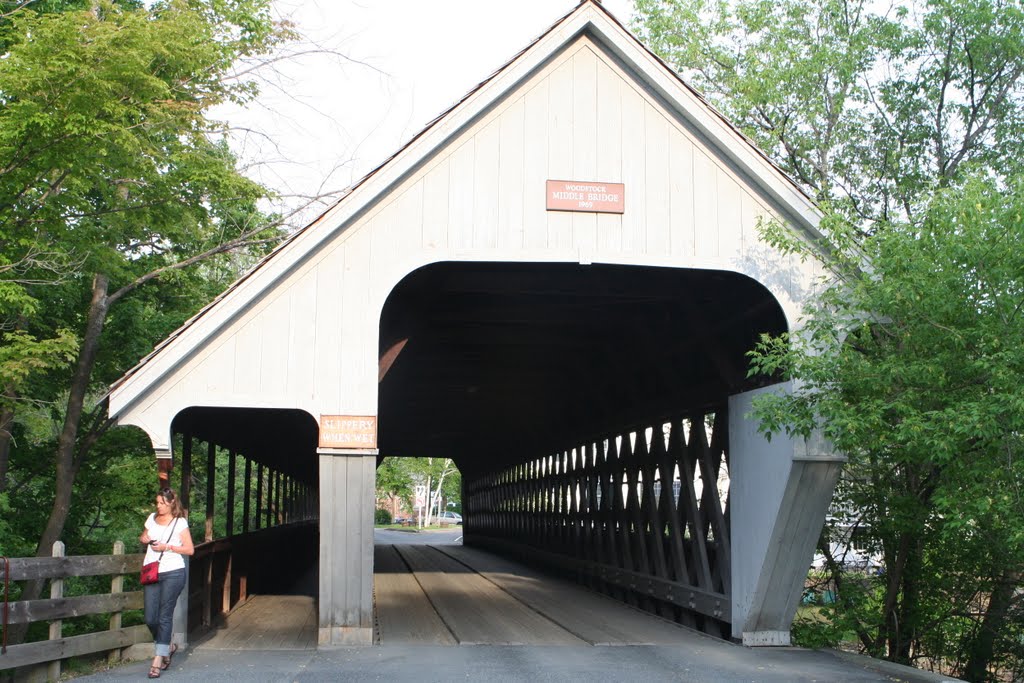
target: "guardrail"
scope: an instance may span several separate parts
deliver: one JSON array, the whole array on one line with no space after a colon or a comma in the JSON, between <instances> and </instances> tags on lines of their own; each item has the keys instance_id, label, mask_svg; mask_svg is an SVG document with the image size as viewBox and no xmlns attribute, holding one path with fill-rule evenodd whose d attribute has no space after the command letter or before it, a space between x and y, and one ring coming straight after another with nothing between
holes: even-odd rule
<instances>
[{"instance_id":1,"label":"guardrail","mask_svg":"<svg viewBox=\"0 0 1024 683\"><path fill-rule=\"evenodd\" d=\"M51 581L50 599L7 602L5 592L3 638L6 644L7 629L13 625L49 621L50 629L49 640L13 645L7 644L0 656L0 671L25 666L47 664L47 679L56 680L60 675L61 659L107 651L110 661L117 661L123 648L153 639L146 625L124 628L121 624L122 611L143 608L143 594L142 590L123 592L124 575L138 573L144 554L124 554L124 544L120 541L114 543L113 555L77 556L64 556L64 544L58 541L54 544L52 557L11 558L4 564L8 572L4 580L17 581L40 579ZM99 576L112 575L110 593L64 597L64 579L71 577ZM110 614L109 630L70 637L62 637L62 619L96 614Z\"/></svg>"}]
</instances>

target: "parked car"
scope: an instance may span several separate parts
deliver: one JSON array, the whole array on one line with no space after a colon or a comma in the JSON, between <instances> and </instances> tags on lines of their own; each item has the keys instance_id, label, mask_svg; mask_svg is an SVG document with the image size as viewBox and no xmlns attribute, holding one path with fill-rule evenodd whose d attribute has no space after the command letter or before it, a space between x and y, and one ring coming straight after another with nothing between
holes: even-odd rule
<instances>
[{"instance_id":1,"label":"parked car","mask_svg":"<svg viewBox=\"0 0 1024 683\"><path fill-rule=\"evenodd\" d=\"M449 524L462 525L462 516L458 513L449 511L445 511L438 516L437 523L443 525Z\"/></svg>"}]
</instances>

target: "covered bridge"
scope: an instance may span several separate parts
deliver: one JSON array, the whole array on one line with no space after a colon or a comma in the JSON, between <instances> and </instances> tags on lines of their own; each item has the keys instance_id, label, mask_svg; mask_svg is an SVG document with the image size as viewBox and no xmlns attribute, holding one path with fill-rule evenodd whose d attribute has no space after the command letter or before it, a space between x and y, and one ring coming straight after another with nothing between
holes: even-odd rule
<instances>
[{"instance_id":1,"label":"covered bridge","mask_svg":"<svg viewBox=\"0 0 1024 683\"><path fill-rule=\"evenodd\" d=\"M789 630L841 460L802 441L761 438L747 416L754 394L786 387L747 375L746 355L760 334L792 330L821 266L779 254L758 238L760 221L779 221L803 239L816 241L819 216L807 195L597 3L585 0L352 189L343 200L288 240L152 353L111 390L110 411L122 425L135 425L148 433L163 473L185 466L195 440L231 450L278 477L269 495L318 518L317 597L319 645L370 643L372 627L374 469L384 455L453 457L464 476L465 543L544 563L612 594L713 634L751 644L789 644Z\"/></svg>"}]
</instances>

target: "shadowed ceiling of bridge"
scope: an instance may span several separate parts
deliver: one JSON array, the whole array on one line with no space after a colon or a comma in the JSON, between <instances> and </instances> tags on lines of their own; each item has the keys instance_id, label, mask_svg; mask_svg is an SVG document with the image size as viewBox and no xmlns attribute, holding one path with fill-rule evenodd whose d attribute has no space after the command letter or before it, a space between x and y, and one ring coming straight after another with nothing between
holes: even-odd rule
<instances>
[{"instance_id":1,"label":"shadowed ceiling of bridge","mask_svg":"<svg viewBox=\"0 0 1024 683\"><path fill-rule=\"evenodd\" d=\"M192 407L179 413L172 424L172 431L177 434L189 434L199 442L211 442L274 468L307 483L317 482L317 458L318 426L316 420L305 411L277 409Z\"/></svg>"},{"instance_id":2,"label":"shadowed ceiling of bridge","mask_svg":"<svg viewBox=\"0 0 1024 683\"><path fill-rule=\"evenodd\" d=\"M754 280L734 273L664 268L565 264L444 263L413 272L393 290L381 318L381 358L407 340L381 380L379 398L379 443L382 455L454 457L463 472L471 475L544 455L622 427L677 413L681 407L702 407L719 403L731 394L766 383L748 379L745 354L763 332L779 333L786 329L785 317L772 295Z\"/></svg>"}]
</instances>

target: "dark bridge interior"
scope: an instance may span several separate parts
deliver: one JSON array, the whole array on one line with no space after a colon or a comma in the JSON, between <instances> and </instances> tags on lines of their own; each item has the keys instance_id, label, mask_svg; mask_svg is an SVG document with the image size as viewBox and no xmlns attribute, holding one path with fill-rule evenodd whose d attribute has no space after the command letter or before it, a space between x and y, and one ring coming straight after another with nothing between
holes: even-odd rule
<instances>
[{"instance_id":1,"label":"dark bridge interior","mask_svg":"<svg viewBox=\"0 0 1024 683\"><path fill-rule=\"evenodd\" d=\"M611 426L625 427L668 415L680 407L697 408L721 402L726 396L765 383L747 378L747 353L762 333L781 333L787 325L775 298L753 279L729 272L603 265L469 263L448 263L421 268L403 280L392 293L381 315L382 379L379 392L379 443L382 455L454 457L467 477L494 470L603 433Z\"/></svg>"},{"instance_id":2,"label":"dark bridge interior","mask_svg":"<svg viewBox=\"0 0 1024 683\"><path fill-rule=\"evenodd\" d=\"M381 455L451 457L463 474L464 543L551 568L626 602L712 634L728 638L731 615L727 400L730 395L772 382L772 378L747 378L747 355L761 334L785 332L786 320L775 298L759 282L735 273L647 267L565 264L444 263L421 268L398 284L385 304L380 323L378 442ZM316 598L319 496L316 418L302 411L195 407L180 412L171 429L183 439L181 470L167 480L203 486L207 531L219 515L226 515L226 537L210 536L198 549L190 586L190 623L208 626L252 592L292 592ZM230 482L227 500L213 500L213 481ZM267 562L256 551L270 543L286 550Z\"/></svg>"}]
</instances>

